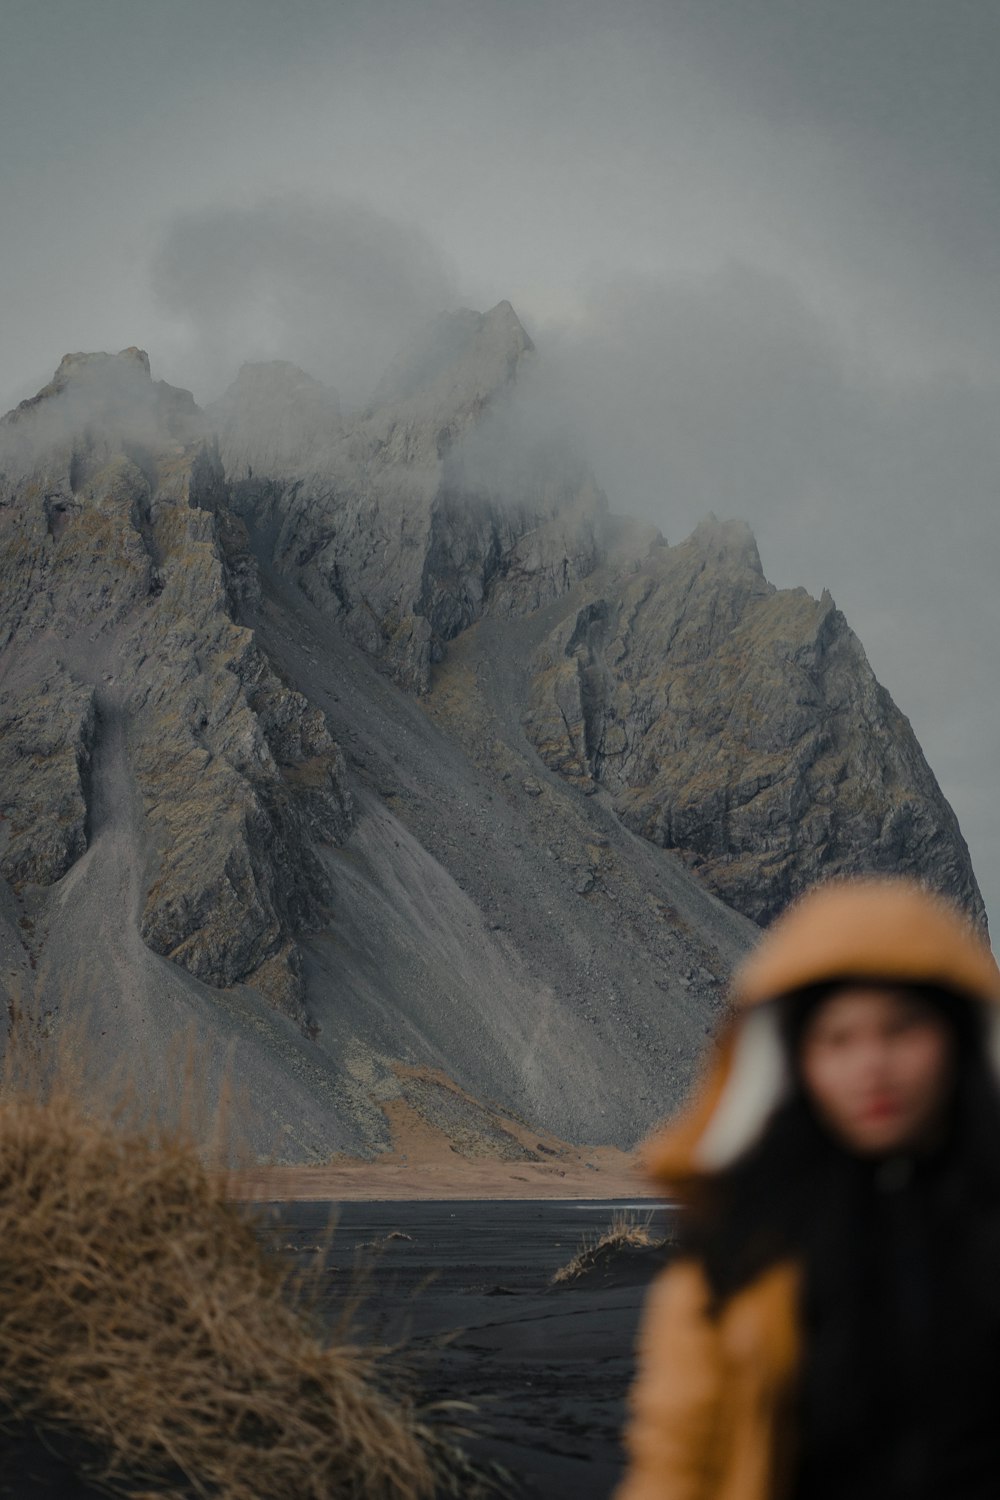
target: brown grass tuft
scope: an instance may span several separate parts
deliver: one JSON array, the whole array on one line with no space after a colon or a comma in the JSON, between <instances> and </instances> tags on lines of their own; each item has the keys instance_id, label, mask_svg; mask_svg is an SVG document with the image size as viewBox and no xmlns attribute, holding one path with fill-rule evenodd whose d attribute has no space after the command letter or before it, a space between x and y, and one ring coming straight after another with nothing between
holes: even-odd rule
<instances>
[{"instance_id":1,"label":"brown grass tuft","mask_svg":"<svg viewBox=\"0 0 1000 1500\"><path fill-rule=\"evenodd\" d=\"M0 1401L11 1420L82 1434L105 1463L99 1477L121 1495L211 1496L215 1500L330 1500L334 1497L411 1500L432 1493L441 1443L420 1426L412 1407L379 1391L375 1353L345 1342L328 1347L285 1299L283 1270L261 1250L250 1223L223 1200L224 1185L204 1170L190 1141L180 1134L95 1118L58 1085L42 1099L9 1075L0 1096Z\"/></svg>"},{"instance_id":2,"label":"brown grass tuft","mask_svg":"<svg viewBox=\"0 0 1000 1500\"><path fill-rule=\"evenodd\" d=\"M596 1238L585 1236L575 1256L552 1275L549 1285L559 1285L576 1279L611 1262L617 1254L633 1249L661 1249L667 1245L668 1240L655 1237L651 1232L652 1213L640 1218L623 1209L614 1213L610 1225Z\"/></svg>"}]
</instances>

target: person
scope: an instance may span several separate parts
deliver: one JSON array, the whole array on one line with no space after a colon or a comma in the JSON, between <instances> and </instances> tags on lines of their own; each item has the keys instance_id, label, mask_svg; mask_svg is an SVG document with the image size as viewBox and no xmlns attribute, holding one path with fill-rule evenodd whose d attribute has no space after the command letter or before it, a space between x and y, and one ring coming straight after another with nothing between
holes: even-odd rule
<instances>
[{"instance_id":1,"label":"person","mask_svg":"<svg viewBox=\"0 0 1000 1500\"><path fill-rule=\"evenodd\" d=\"M775 922L734 978L732 1014L693 1102L652 1144L647 1161L658 1183L681 1203L678 1251L647 1295L625 1436L629 1464L615 1500L978 1500L1000 1494L1000 974L987 943L956 908L905 879L830 882L806 895Z\"/></svg>"}]
</instances>

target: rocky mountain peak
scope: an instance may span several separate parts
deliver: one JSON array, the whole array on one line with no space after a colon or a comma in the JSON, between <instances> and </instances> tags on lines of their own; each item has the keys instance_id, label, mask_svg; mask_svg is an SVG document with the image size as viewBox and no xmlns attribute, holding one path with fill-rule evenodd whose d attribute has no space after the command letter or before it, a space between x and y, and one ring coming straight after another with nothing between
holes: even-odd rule
<instances>
[{"instance_id":1,"label":"rocky mountain peak","mask_svg":"<svg viewBox=\"0 0 1000 1500\"><path fill-rule=\"evenodd\" d=\"M709 513L708 517L697 526L688 539L688 545L704 554L706 559L716 565L747 568L763 578L764 573L755 536L749 525L741 519L720 520L714 513Z\"/></svg>"},{"instance_id":2,"label":"rocky mountain peak","mask_svg":"<svg viewBox=\"0 0 1000 1500\"><path fill-rule=\"evenodd\" d=\"M283 361L245 363L222 397L206 407L206 417L218 436L220 455L230 479L252 479L255 474L269 477L290 475L316 465L341 430L340 402L334 391L294 364Z\"/></svg>"},{"instance_id":3,"label":"rocky mountain peak","mask_svg":"<svg viewBox=\"0 0 1000 1500\"><path fill-rule=\"evenodd\" d=\"M71 378L86 378L98 372L106 372L110 368L119 370L136 368L150 378L150 364L148 352L135 346L130 346L116 354L101 352L77 352L64 355L53 378L52 386L58 389L65 385Z\"/></svg>"},{"instance_id":4,"label":"rocky mountain peak","mask_svg":"<svg viewBox=\"0 0 1000 1500\"><path fill-rule=\"evenodd\" d=\"M484 314L465 308L439 315L391 364L376 387L371 405L373 411L389 406L418 407L458 418L471 409L478 410L510 385L516 377L523 359L535 349L509 301L503 301Z\"/></svg>"},{"instance_id":5,"label":"rocky mountain peak","mask_svg":"<svg viewBox=\"0 0 1000 1500\"><path fill-rule=\"evenodd\" d=\"M222 401L209 408L228 471L237 478L236 505L258 536L267 536L275 568L298 583L313 604L338 619L357 644L386 662L399 682L423 692L447 642L491 608L516 614L556 596L595 564L605 519L606 500L580 459L526 440L511 420L514 385L534 347L509 301L483 313L464 309L440 315L398 356L379 384L371 408L334 430L329 424L322 443L308 436L314 418L304 415L310 388L287 371L262 370L238 379ZM293 471L282 454L294 446L300 459Z\"/></svg>"},{"instance_id":6,"label":"rocky mountain peak","mask_svg":"<svg viewBox=\"0 0 1000 1500\"><path fill-rule=\"evenodd\" d=\"M229 404L239 399L265 398L291 404L300 399L307 399L321 391L328 400L336 401L335 393L300 367L291 362L279 360L245 362L221 400Z\"/></svg>"},{"instance_id":7,"label":"rocky mountain peak","mask_svg":"<svg viewBox=\"0 0 1000 1500\"><path fill-rule=\"evenodd\" d=\"M132 809L119 855L131 861L130 912L147 946L210 982L231 983L252 972L285 1011L305 1025L294 935L313 920L325 893L314 844L339 837L349 821L349 798L341 785L342 763L320 712L277 680L240 617L258 588L243 529L230 512L223 469L191 393L152 380L146 354L134 349L118 354L73 354L63 360L51 384L10 416L0 457L0 847L0 873L16 890L58 882L85 858L108 801Z\"/></svg>"},{"instance_id":8,"label":"rocky mountain peak","mask_svg":"<svg viewBox=\"0 0 1000 1500\"><path fill-rule=\"evenodd\" d=\"M546 764L587 791L607 788L623 821L642 836L679 853L725 903L764 924L813 881L837 873L910 873L927 879L983 921L984 910L964 840L909 725L871 671L862 647L827 590L818 602L802 588L778 590L765 579L750 528L711 517L679 546L653 548L642 566L587 580L582 599L536 652L525 727Z\"/></svg>"},{"instance_id":9,"label":"rocky mountain peak","mask_svg":"<svg viewBox=\"0 0 1000 1500\"><path fill-rule=\"evenodd\" d=\"M147 352L133 346L115 354L100 352L65 354L49 384L0 420L0 461L28 466L40 459L46 462L66 447L99 440L112 447L131 444L190 443L206 436L204 420L190 392L152 379Z\"/></svg>"}]
</instances>

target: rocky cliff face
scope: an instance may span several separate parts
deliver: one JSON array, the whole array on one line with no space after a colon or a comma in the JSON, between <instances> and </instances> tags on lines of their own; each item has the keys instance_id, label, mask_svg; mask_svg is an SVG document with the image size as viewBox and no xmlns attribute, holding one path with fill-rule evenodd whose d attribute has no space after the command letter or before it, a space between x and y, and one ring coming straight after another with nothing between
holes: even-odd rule
<instances>
[{"instance_id":1,"label":"rocky cliff face","mask_svg":"<svg viewBox=\"0 0 1000 1500\"><path fill-rule=\"evenodd\" d=\"M190 395L151 380L145 354L131 349L118 356L67 356L47 390L6 418L0 433L0 636L5 664L0 741L3 827L0 872L15 885L48 885L64 876L89 843L91 764L98 740L119 720L125 725L129 763L143 807L148 875L139 922L148 945L212 984L226 984L255 974L279 1003L306 1022L294 936L317 922L329 896L314 846L340 838L349 826L349 802L340 755L317 711L280 681L237 616L257 587L236 522L227 511L223 470Z\"/></svg>"},{"instance_id":2,"label":"rocky cliff face","mask_svg":"<svg viewBox=\"0 0 1000 1500\"><path fill-rule=\"evenodd\" d=\"M817 601L801 590L777 590L765 580L753 536L740 524L709 521L679 547L654 544L645 558L602 580L555 629L535 657L526 727L545 763L586 790L606 787L625 825L663 847L677 851L723 900L759 923L766 923L809 884L830 874L870 871L909 873L927 878L984 920L984 910L961 833L907 722L872 672L860 643L828 595Z\"/></svg>"},{"instance_id":3,"label":"rocky cliff face","mask_svg":"<svg viewBox=\"0 0 1000 1500\"><path fill-rule=\"evenodd\" d=\"M331 422L299 452L296 464L253 465L257 481L236 486L236 504L254 530L267 537L272 561L324 612L333 615L356 644L385 661L401 684L423 693L445 643L492 607L501 611L541 605L590 571L601 551L607 504L587 470L570 456L537 439L525 440L514 404L515 387L534 350L509 302L484 315L466 310L442 316L387 372L368 411L343 429ZM253 390L244 376L219 403L224 451L235 454L239 473L256 453L261 382L265 383L284 412L289 387L285 373L263 366Z\"/></svg>"}]
</instances>

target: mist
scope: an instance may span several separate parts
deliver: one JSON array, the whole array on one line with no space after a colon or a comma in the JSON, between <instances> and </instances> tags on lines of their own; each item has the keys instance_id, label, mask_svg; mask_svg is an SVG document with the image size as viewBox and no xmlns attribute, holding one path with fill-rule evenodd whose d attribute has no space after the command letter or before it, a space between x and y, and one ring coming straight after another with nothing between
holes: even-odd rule
<instances>
[{"instance_id":1,"label":"mist","mask_svg":"<svg viewBox=\"0 0 1000 1500\"><path fill-rule=\"evenodd\" d=\"M134 447L154 447L168 431L175 439L190 439L206 432L204 418L188 392L167 389L152 381L146 353L132 347L112 356L102 353L68 356L51 383L44 387L39 400L30 399L0 419L0 497L9 481L30 472L37 464L48 470L60 456L69 464L80 434L92 427Z\"/></svg>"},{"instance_id":2,"label":"mist","mask_svg":"<svg viewBox=\"0 0 1000 1500\"><path fill-rule=\"evenodd\" d=\"M219 394L244 362L278 359L294 362L335 390L346 408L362 406L390 358L432 317L454 303L457 283L443 252L418 229L379 213L363 203L336 198L312 201L300 195L284 195L249 205L209 208L179 216L168 225L151 261L151 285L158 307L180 324L180 344L173 349L203 401Z\"/></svg>"}]
</instances>

